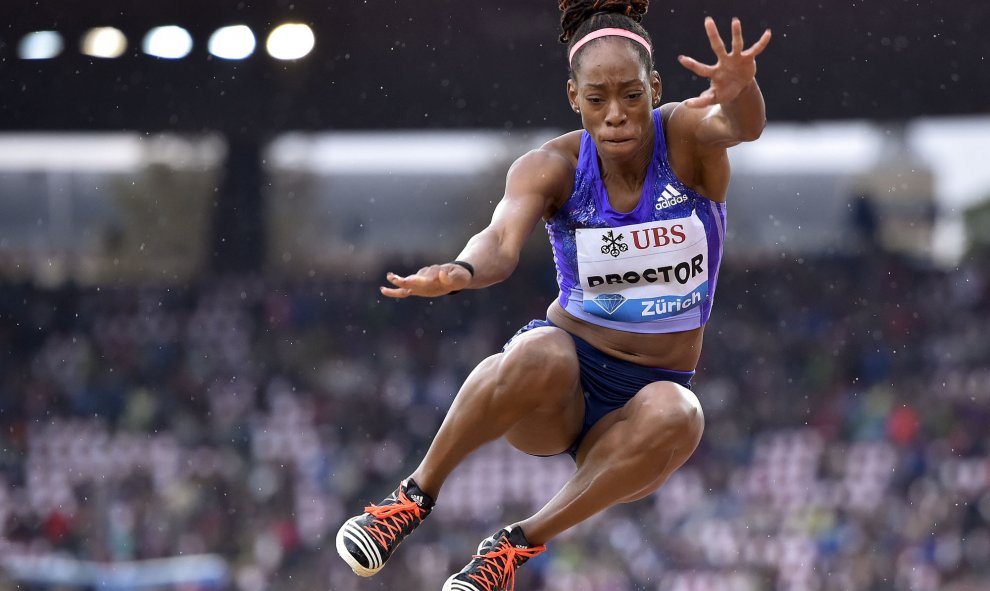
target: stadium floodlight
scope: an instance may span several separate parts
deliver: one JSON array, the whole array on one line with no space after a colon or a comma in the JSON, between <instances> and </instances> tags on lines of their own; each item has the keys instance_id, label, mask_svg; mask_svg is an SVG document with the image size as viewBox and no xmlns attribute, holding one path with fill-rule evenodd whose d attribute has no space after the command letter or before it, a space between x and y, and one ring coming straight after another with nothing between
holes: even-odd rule
<instances>
[{"instance_id":1,"label":"stadium floodlight","mask_svg":"<svg viewBox=\"0 0 990 591\"><path fill-rule=\"evenodd\" d=\"M276 59L285 60L295 60L304 57L311 52L315 44L315 37L313 31L308 25L296 23L286 23L275 28L268 37L266 47L269 54Z\"/></svg>"},{"instance_id":2,"label":"stadium floodlight","mask_svg":"<svg viewBox=\"0 0 990 591\"><path fill-rule=\"evenodd\" d=\"M62 37L58 32L47 30L33 32L26 35L20 40L18 48L18 55L21 59L28 60L41 60L54 58L62 52L64 45Z\"/></svg>"},{"instance_id":3,"label":"stadium floodlight","mask_svg":"<svg viewBox=\"0 0 990 591\"><path fill-rule=\"evenodd\" d=\"M191 52L193 44L192 38L188 31L181 27L173 25L155 27L147 33L143 41L143 52L149 55L166 59L182 59Z\"/></svg>"},{"instance_id":4,"label":"stadium floodlight","mask_svg":"<svg viewBox=\"0 0 990 591\"><path fill-rule=\"evenodd\" d=\"M244 25L233 25L217 29L211 36L208 42L208 52L218 58L232 60L239 60L247 58L254 52L256 45L256 39L250 28Z\"/></svg>"},{"instance_id":5,"label":"stadium floodlight","mask_svg":"<svg viewBox=\"0 0 990 591\"><path fill-rule=\"evenodd\" d=\"M83 54L101 58L116 58L122 55L127 47L127 40L124 34L120 30L113 27L97 27L89 30L83 37L81 43L81 51Z\"/></svg>"}]
</instances>

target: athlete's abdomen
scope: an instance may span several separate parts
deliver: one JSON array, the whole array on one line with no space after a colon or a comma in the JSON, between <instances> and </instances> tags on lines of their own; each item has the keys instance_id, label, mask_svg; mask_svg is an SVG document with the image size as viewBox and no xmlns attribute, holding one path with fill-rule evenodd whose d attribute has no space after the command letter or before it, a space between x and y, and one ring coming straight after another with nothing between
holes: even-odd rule
<instances>
[{"instance_id":1,"label":"athlete's abdomen","mask_svg":"<svg viewBox=\"0 0 990 591\"><path fill-rule=\"evenodd\" d=\"M666 333L641 333L620 331L590 323L575 317L562 308L558 301L554 301L548 309L547 318L557 326L581 338L600 350L614 357L649 367L659 367L680 371L691 371L695 369L699 360L703 342L704 326L685 331Z\"/></svg>"}]
</instances>

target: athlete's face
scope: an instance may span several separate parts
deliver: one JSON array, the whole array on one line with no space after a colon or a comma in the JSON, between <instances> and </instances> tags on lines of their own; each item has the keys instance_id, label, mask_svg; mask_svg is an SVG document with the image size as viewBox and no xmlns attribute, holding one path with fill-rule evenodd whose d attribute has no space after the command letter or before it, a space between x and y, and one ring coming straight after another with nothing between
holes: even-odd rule
<instances>
[{"instance_id":1,"label":"athlete's face","mask_svg":"<svg viewBox=\"0 0 990 591\"><path fill-rule=\"evenodd\" d=\"M592 137L601 156L622 159L635 155L651 144L654 133L652 110L658 104L661 87L659 77L655 71L649 73L641 62L637 53L629 42L620 38L605 38L587 46L581 52L577 69L574 73L575 79L568 79L567 93L572 108L581 115L583 126Z\"/></svg>"}]
</instances>

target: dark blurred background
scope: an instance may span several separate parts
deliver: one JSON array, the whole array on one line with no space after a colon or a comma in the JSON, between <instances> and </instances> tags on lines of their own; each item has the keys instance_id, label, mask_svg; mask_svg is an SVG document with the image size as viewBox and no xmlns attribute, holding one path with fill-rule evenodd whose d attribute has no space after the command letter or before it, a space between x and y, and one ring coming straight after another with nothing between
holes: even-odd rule
<instances>
[{"instance_id":1,"label":"dark blurred background","mask_svg":"<svg viewBox=\"0 0 990 591\"><path fill-rule=\"evenodd\" d=\"M454 257L467 238L486 224L514 158L578 124L563 98L566 70L555 2L528 0L492 3L433 0L121 2L4 0L0 7L0 590L437 590L486 534L534 512L574 469L568 458L533 459L496 442L478 451L453 474L432 517L373 580L358 579L335 555L332 537L343 520L386 495L418 463L466 373L530 319L542 316L556 289L547 240L537 228L515 275L502 285L435 300L391 301L377 295L383 275ZM706 86L675 63L678 53L710 60L702 19L712 14L724 33L738 15L750 42L769 26L775 37L758 65L770 123L759 142L734 148L725 265L695 387L707 413L707 433L696 455L652 498L611 509L565 534L519 574L518 591L983 591L990 588L990 309L990 77L990 7L977 2L842 1L819 3L654 2L644 23L653 37L666 100L683 100Z\"/></svg>"},{"instance_id":2,"label":"dark blurred background","mask_svg":"<svg viewBox=\"0 0 990 591\"><path fill-rule=\"evenodd\" d=\"M316 2L285 0L202 1L180 0L158 3L112 0L102 2L7 0L0 7L0 52L4 75L0 124L11 129L132 129L272 133L287 129L514 128L538 126L565 127L575 124L562 97L565 73L556 2L519 0L495 2L361 0ZM990 102L986 77L990 7L984 3L913 0L807 2L700 2L672 0L654 3L643 22L655 37L657 66L671 100L700 90L700 84L675 61L678 53L706 58L711 54L701 23L705 15L717 16L724 32L732 15L742 18L750 43L768 26L774 33L773 49L760 60L760 79L773 120L805 121L844 118L894 120L918 116L982 112ZM211 58L201 42L187 59L175 63L147 58L134 44L117 60L99 60L69 50L57 60L25 63L16 59L17 42L26 32L58 29L72 42L93 26L115 26L132 39L161 24L181 25L200 40L221 26L242 22L260 32L288 20L309 23L320 35L308 59L288 64L260 56L234 64Z\"/></svg>"}]
</instances>

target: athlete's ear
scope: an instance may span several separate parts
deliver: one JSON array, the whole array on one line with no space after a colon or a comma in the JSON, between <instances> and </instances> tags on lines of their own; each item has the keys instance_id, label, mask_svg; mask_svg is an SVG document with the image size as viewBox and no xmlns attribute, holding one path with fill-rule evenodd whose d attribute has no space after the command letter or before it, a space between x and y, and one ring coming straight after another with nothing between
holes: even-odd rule
<instances>
[{"instance_id":1,"label":"athlete's ear","mask_svg":"<svg viewBox=\"0 0 990 591\"><path fill-rule=\"evenodd\" d=\"M653 95L653 106L656 107L660 105L662 93L662 85L659 74L655 69L651 73L651 78L650 82Z\"/></svg>"},{"instance_id":2,"label":"athlete's ear","mask_svg":"<svg viewBox=\"0 0 990 591\"><path fill-rule=\"evenodd\" d=\"M578 94L577 87L572 77L567 79L566 92L571 109L576 113L580 113L580 109L578 105Z\"/></svg>"}]
</instances>

